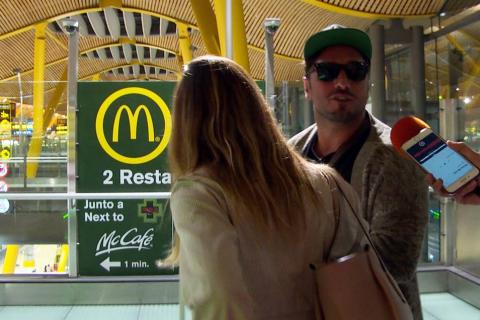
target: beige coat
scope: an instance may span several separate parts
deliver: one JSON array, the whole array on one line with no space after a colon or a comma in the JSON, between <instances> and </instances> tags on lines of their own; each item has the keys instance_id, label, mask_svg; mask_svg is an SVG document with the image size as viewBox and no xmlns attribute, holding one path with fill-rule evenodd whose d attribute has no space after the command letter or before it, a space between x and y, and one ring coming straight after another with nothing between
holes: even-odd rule
<instances>
[{"instance_id":1,"label":"beige coat","mask_svg":"<svg viewBox=\"0 0 480 320\"><path fill-rule=\"evenodd\" d=\"M173 187L171 199L171 209L176 230L180 238L180 276L181 300L193 310L193 318L205 320L212 319L314 319L314 278L308 264L337 258L359 250L360 244L364 237L344 197L335 192L333 196L323 175L318 173L312 178L318 191L318 198L323 204L324 209L319 212L311 203L306 203L306 228L303 241L289 241L276 236L268 238L263 234L255 233L249 224L238 219L240 208L232 208L228 199L221 186L211 179L203 172L197 172L177 181ZM351 187L341 180L342 185L350 201L356 207L359 201ZM333 213L333 201L338 204L338 212Z\"/></svg>"}]
</instances>

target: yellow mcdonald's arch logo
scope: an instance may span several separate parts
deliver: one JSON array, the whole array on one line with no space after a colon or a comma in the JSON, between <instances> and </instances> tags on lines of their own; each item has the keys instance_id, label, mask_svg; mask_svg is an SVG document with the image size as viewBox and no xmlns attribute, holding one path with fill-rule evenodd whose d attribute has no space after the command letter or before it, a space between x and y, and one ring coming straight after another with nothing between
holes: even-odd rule
<instances>
[{"instance_id":1,"label":"yellow mcdonald's arch logo","mask_svg":"<svg viewBox=\"0 0 480 320\"><path fill-rule=\"evenodd\" d=\"M144 105L140 105L136 108L133 114L131 110L127 105L122 105L117 111L114 121L112 139L113 142L118 142L119 125L122 114L124 110L127 114L130 130L130 140L136 140L138 118L142 110L145 115L147 123L148 137L148 142L154 142L154 129L153 122L149 109Z\"/></svg>"},{"instance_id":2,"label":"yellow mcdonald's arch logo","mask_svg":"<svg viewBox=\"0 0 480 320\"><path fill-rule=\"evenodd\" d=\"M161 97L152 91L141 87L128 87L116 91L106 98L100 107L97 114L95 123L97 138L104 151L111 157L123 163L132 164L141 164L152 160L161 154L166 147L170 138L172 126L171 121L171 115L168 107ZM104 128L105 115L112 103L123 96L132 94L145 96L154 101L162 114L164 119L164 132L157 147L150 152L144 155L136 157L132 157L120 154L112 148L105 135ZM120 125L121 113L126 112L129 124L130 134L130 139L136 139L137 131L137 126L140 112L144 112L147 123L148 135L148 142L155 142L154 131L154 124L149 109L144 105L138 105L133 113L131 108L123 104L116 112L112 131L112 142L118 142L118 134Z\"/></svg>"}]
</instances>

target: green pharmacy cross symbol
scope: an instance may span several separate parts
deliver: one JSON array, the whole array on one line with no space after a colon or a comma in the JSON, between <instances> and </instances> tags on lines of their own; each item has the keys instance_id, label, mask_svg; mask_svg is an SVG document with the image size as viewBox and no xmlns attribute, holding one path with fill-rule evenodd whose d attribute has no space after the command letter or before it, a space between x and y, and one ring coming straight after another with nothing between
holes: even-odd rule
<instances>
[{"instance_id":1,"label":"green pharmacy cross symbol","mask_svg":"<svg viewBox=\"0 0 480 320\"><path fill-rule=\"evenodd\" d=\"M160 222L162 222L165 214L165 212L166 204L164 209L164 206L160 203L159 203L155 200L144 200L143 202L138 205L139 210L138 212L138 216L143 218L144 222L149 223L156 223L158 222L158 218L160 218Z\"/></svg>"}]
</instances>

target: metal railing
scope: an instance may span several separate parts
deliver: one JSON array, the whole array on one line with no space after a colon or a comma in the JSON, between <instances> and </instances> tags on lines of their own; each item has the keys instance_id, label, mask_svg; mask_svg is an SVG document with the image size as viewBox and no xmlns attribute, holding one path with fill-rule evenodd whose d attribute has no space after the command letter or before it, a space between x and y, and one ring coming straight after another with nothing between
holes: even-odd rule
<instances>
[{"instance_id":1,"label":"metal railing","mask_svg":"<svg viewBox=\"0 0 480 320\"><path fill-rule=\"evenodd\" d=\"M96 199L169 199L172 192L128 192L106 193L72 193L68 192L62 193L46 193L0 193L0 199L15 200L73 200Z\"/></svg>"}]
</instances>

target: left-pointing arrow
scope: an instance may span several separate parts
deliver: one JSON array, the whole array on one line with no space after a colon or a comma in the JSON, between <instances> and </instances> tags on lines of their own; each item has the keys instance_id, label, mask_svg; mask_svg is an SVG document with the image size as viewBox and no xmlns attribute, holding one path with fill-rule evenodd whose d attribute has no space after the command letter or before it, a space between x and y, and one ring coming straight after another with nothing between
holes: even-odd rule
<instances>
[{"instance_id":1,"label":"left-pointing arrow","mask_svg":"<svg viewBox=\"0 0 480 320\"><path fill-rule=\"evenodd\" d=\"M119 267L121 266L121 262L119 261L110 261L110 257L107 257L105 260L100 263L101 266L108 271L110 271L110 268L113 267Z\"/></svg>"}]
</instances>

